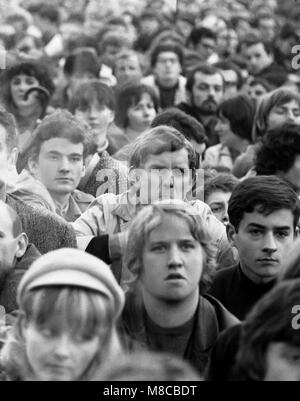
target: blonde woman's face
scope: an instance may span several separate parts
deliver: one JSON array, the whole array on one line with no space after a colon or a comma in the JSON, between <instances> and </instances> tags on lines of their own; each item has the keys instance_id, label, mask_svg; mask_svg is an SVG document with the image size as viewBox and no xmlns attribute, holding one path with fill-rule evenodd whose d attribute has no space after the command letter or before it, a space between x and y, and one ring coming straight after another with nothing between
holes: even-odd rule
<instances>
[{"instance_id":1,"label":"blonde woman's face","mask_svg":"<svg viewBox=\"0 0 300 401\"><path fill-rule=\"evenodd\" d=\"M24 339L25 339L27 357L33 371L35 379L39 381L75 381L79 379L89 366L96 354L99 348L99 344L100 340L98 335L87 339L80 336L75 337L63 329L58 333L49 328L41 329L36 326L33 322L29 322L23 330Z\"/></svg>"},{"instance_id":2,"label":"blonde woman's face","mask_svg":"<svg viewBox=\"0 0 300 401\"><path fill-rule=\"evenodd\" d=\"M300 108L299 104L296 100L292 100L289 102L281 105L275 106L274 106L269 115L268 122L268 128L271 129L277 128L279 126L284 123L289 122L297 124L300 124Z\"/></svg>"}]
</instances>

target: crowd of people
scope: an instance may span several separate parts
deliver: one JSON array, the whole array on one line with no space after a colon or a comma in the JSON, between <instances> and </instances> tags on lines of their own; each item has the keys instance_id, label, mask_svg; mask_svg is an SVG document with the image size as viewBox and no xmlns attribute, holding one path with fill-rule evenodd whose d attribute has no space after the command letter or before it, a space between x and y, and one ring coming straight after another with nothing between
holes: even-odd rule
<instances>
[{"instance_id":1,"label":"crowd of people","mask_svg":"<svg viewBox=\"0 0 300 401\"><path fill-rule=\"evenodd\" d=\"M295 48L300 44L300 5L293 1L257 0L54 0L50 3L33 0L1 0L0 8L0 381L77 381L81 380L106 381L300 381L300 243L298 238L300 209L300 74L297 68Z\"/></svg>"}]
</instances>

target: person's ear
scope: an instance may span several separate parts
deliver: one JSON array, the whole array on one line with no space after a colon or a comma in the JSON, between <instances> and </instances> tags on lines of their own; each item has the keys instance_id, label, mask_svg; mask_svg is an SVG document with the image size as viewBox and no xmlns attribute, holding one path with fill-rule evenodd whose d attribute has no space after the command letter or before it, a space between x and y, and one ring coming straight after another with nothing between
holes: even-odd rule
<instances>
[{"instance_id":1,"label":"person's ear","mask_svg":"<svg viewBox=\"0 0 300 401\"><path fill-rule=\"evenodd\" d=\"M231 246L236 246L236 238L237 234L234 226L230 223L228 223L228 225L226 227L226 231L228 240Z\"/></svg>"},{"instance_id":2,"label":"person's ear","mask_svg":"<svg viewBox=\"0 0 300 401\"><path fill-rule=\"evenodd\" d=\"M32 175L36 177L38 173L38 164L36 160L30 157L28 160L28 163L27 163L29 171Z\"/></svg>"},{"instance_id":3,"label":"person's ear","mask_svg":"<svg viewBox=\"0 0 300 401\"><path fill-rule=\"evenodd\" d=\"M27 236L26 233L22 233L16 238L17 242L17 246L16 257L18 258L22 258L24 255L27 249L29 241Z\"/></svg>"}]
</instances>

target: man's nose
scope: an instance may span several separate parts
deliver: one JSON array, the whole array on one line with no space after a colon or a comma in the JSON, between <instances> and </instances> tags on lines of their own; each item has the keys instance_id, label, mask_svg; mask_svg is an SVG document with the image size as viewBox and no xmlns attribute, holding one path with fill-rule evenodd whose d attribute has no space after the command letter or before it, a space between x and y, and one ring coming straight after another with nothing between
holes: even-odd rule
<instances>
[{"instance_id":1,"label":"man's nose","mask_svg":"<svg viewBox=\"0 0 300 401\"><path fill-rule=\"evenodd\" d=\"M292 110L288 109L290 110L287 110L287 117L288 121L290 121L294 122L295 120L295 116Z\"/></svg>"},{"instance_id":2,"label":"man's nose","mask_svg":"<svg viewBox=\"0 0 300 401\"><path fill-rule=\"evenodd\" d=\"M63 158L62 158L60 166L60 170L67 171L69 171L70 167L70 163L67 157Z\"/></svg>"},{"instance_id":3,"label":"man's nose","mask_svg":"<svg viewBox=\"0 0 300 401\"><path fill-rule=\"evenodd\" d=\"M264 238L263 249L264 251L269 252L275 252L277 249L277 244L273 233L267 233Z\"/></svg>"}]
</instances>

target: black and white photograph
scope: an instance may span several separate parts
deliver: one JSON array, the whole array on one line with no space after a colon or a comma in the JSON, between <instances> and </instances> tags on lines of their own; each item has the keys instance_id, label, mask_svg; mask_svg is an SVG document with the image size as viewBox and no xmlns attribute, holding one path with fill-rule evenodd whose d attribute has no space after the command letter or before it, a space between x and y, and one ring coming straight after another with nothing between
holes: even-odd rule
<instances>
[{"instance_id":1,"label":"black and white photograph","mask_svg":"<svg viewBox=\"0 0 300 401\"><path fill-rule=\"evenodd\" d=\"M206 382L263 382L300 381L300 0L0 0L0 382L96 382L95 397L110 399L146 399L170 397L200 400Z\"/></svg>"}]
</instances>

